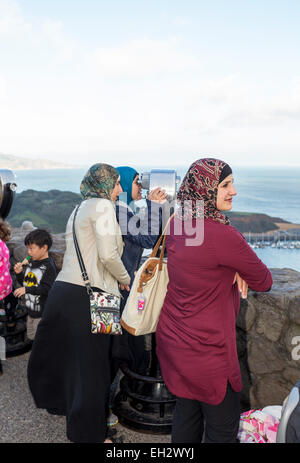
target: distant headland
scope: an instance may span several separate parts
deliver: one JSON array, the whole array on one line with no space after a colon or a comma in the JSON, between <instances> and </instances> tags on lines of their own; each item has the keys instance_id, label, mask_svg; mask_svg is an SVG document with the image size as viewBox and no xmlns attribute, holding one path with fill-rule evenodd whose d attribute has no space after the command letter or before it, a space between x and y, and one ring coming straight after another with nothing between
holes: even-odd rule
<instances>
[{"instance_id":1,"label":"distant headland","mask_svg":"<svg viewBox=\"0 0 300 463\"><path fill-rule=\"evenodd\" d=\"M258 213L236 212L229 212L226 214L230 220L232 225L236 228L242 233L272 233L276 231L285 231L298 230L300 233L300 224L294 224L277 217L271 217L266 214Z\"/></svg>"},{"instance_id":2,"label":"distant headland","mask_svg":"<svg viewBox=\"0 0 300 463\"><path fill-rule=\"evenodd\" d=\"M0 169L9 169L14 171L21 170L49 169L71 169L78 168L81 166L77 166L73 165L41 159L33 159L17 156L0 153Z\"/></svg>"}]
</instances>

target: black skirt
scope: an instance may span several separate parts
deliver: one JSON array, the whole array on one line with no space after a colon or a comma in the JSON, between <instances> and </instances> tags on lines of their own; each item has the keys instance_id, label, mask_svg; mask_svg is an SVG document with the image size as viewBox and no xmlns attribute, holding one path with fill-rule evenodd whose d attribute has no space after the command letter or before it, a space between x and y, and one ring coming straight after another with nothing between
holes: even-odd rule
<instances>
[{"instance_id":1,"label":"black skirt","mask_svg":"<svg viewBox=\"0 0 300 463\"><path fill-rule=\"evenodd\" d=\"M101 334L92 334L88 294L84 287L63 282L56 281L50 290L42 318L39 324L29 360L28 367L28 380L30 389L37 407L51 409L54 413L66 416L66 433L69 440L73 442L103 442L106 436L107 428L108 398L111 379L111 362L112 336Z\"/></svg>"}]
</instances>

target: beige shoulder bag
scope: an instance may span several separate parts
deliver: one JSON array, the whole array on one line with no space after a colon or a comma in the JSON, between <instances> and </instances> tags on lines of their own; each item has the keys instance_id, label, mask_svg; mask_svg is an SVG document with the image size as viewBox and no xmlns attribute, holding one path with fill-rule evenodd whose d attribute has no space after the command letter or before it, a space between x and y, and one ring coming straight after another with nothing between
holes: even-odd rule
<instances>
[{"instance_id":1,"label":"beige shoulder bag","mask_svg":"<svg viewBox=\"0 0 300 463\"><path fill-rule=\"evenodd\" d=\"M162 234L156 244L150 256L142 265L137 272L135 277L124 309L121 318L121 324L123 328L133 335L137 336L155 332L159 317L164 301L169 280L167 266L167 262L164 258L164 254L166 238L166 232L172 216L169 220ZM160 256L156 256L162 241Z\"/></svg>"}]
</instances>

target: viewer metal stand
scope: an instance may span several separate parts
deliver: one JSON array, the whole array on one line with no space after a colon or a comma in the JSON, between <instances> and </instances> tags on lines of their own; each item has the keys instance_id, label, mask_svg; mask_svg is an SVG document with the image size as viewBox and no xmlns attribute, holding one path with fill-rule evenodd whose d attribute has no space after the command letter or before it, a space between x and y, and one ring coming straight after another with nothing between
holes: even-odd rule
<instances>
[{"instance_id":1,"label":"viewer metal stand","mask_svg":"<svg viewBox=\"0 0 300 463\"><path fill-rule=\"evenodd\" d=\"M6 350L6 357L10 357L22 354L30 350L32 343L31 341L26 340L26 323L27 311L18 302L11 292L1 303L1 307L5 310L5 315L0 317L0 337L5 338ZM17 190L16 178L13 172L7 169L0 169L0 216L4 221L9 214L14 200L15 191Z\"/></svg>"},{"instance_id":2,"label":"viewer metal stand","mask_svg":"<svg viewBox=\"0 0 300 463\"><path fill-rule=\"evenodd\" d=\"M168 390L162 378L159 363L155 351L156 347L155 334L151 334L152 339L151 358L149 370L149 375L143 376L131 371L126 364L122 365L121 370L124 375L120 382L120 390L116 396L114 401L113 410L118 417L121 424L138 432L156 434L170 434L171 430L173 413L176 399Z\"/></svg>"},{"instance_id":3,"label":"viewer metal stand","mask_svg":"<svg viewBox=\"0 0 300 463\"><path fill-rule=\"evenodd\" d=\"M120 382L120 390L115 398L113 406L113 411L118 417L120 423L139 432L155 434L170 434L172 425L173 414L176 398L168 391L161 374L159 362L156 353L156 345L155 332L151 336L151 358L149 367L147 371L148 374L144 376L130 370L127 364L121 365L121 369L123 376ZM150 172L142 173L141 178L142 189L150 191L159 186L166 191L169 203L169 207L162 210L163 225L165 225L174 211L174 204L176 193L176 187L180 180L175 171L169 170L154 169ZM161 231L165 228L162 225Z\"/></svg>"},{"instance_id":4,"label":"viewer metal stand","mask_svg":"<svg viewBox=\"0 0 300 463\"><path fill-rule=\"evenodd\" d=\"M4 338L6 343L6 356L7 358L23 354L31 349L32 341L26 340L26 324L27 310L20 305L17 299L10 293L2 302L2 306L6 312L5 316L0 317L0 336Z\"/></svg>"}]
</instances>

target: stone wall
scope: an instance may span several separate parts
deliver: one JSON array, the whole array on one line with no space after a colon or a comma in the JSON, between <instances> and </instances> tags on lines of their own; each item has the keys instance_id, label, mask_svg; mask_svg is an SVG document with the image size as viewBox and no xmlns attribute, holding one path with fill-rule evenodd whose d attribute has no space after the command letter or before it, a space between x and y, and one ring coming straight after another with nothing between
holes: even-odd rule
<instances>
[{"instance_id":1,"label":"stone wall","mask_svg":"<svg viewBox=\"0 0 300 463\"><path fill-rule=\"evenodd\" d=\"M289 393L291 389L300 378L300 273L290 269L271 269L274 282L271 292L265 293L258 293L250 291L246 300L241 300L241 307L237 322L237 344L243 380L242 401L244 409L259 408L269 405L281 405L284 399ZM27 223L20 229L13 229L13 236L9 244L11 259L11 264L24 259L27 254L23 243L25 236L33 226ZM50 253L59 271L61 267L65 250L65 243L64 234L53 235L53 246Z\"/></svg>"},{"instance_id":2,"label":"stone wall","mask_svg":"<svg viewBox=\"0 0 300 463\"><path fill-rule=\"evenodd\" d=\"M12 266L17 262L23 261L24 258L27 257L27 252L26 248L24 244L24 239L27 234L35 228L31 222L24 222L22 228L12 228L12 237L9 243L7 243L10 250L10 261ZM53 259L58 270L61 269L66 245L65 244L65 233L59 234L52 234L53 244L50 250L49 254Z\"/></svg>"},{"instance_id":3,"label":"stone wall","mask_svg":"<svg viewBox=\"0 0 300 463\"><path fill-rule=\"evenodd\" d=\"M283 400L289 393L291 389L300 378L300 273L290 269L271 269L274 282L271 291L266 293L258 293L250 291L246 300L241 300L241 307L237 322L237 343L244 385L242 393L243 402L252 408L259 408L269 405L282 405Z\"/></svg>"}]
</instances>

